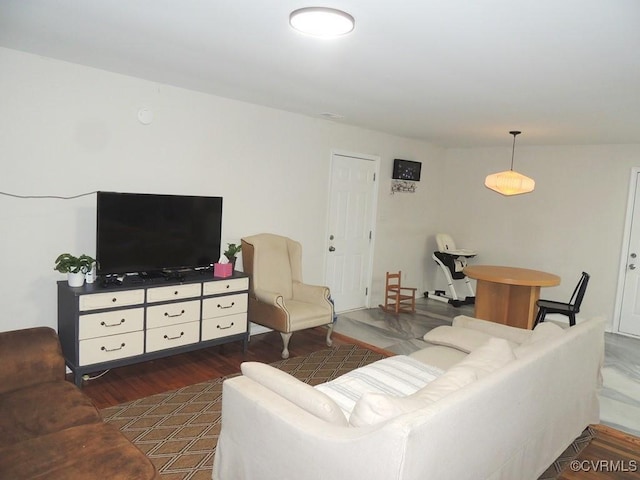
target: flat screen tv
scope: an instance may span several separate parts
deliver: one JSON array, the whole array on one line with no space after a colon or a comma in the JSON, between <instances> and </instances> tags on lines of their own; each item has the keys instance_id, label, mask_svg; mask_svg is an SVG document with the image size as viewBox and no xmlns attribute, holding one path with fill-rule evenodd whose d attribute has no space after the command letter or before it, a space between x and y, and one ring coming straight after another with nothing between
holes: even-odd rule
<instances>
[{"instance_id":1,"label":"flat screen tv","mask_svg":"<svg viewBox=\"0 0 640 480\"><path fill-rule=\"evenodd\" d=\"M419 181L421 173L421 162L412 161L408 160L396 159L394 161L392 179L412 181Z\"/></svg>"},{"instance_id":2,"label":"flat screen tv","mask_svg":"<svg viewBox=\"0 0 640 480\"><path fill-rule=\"evenodd\" d=\"M222 215L222 197L166 195L108 192L97 192L97 242L96 246L97 272L101 275L133 273L150 273L207 267L217 261L220 255Z\"/></svg>"}]
</instances>

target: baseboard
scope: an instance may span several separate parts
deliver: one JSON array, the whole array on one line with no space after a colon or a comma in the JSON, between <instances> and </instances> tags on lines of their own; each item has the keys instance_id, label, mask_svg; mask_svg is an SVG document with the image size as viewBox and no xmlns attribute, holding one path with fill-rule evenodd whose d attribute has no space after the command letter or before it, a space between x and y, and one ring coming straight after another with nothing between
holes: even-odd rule
<instances>
[{"instance_id":1,"label":"baseboard","mask_svg":"<svg viewBox=\"0 0 640 480\"><path fill-rule=\"evenodd\" d=\"M250 336L252 336L264 333L270 332L273 330L269 328L262 325L256 324L252 322L250 322Z\"/></svg>"}]
</instances>

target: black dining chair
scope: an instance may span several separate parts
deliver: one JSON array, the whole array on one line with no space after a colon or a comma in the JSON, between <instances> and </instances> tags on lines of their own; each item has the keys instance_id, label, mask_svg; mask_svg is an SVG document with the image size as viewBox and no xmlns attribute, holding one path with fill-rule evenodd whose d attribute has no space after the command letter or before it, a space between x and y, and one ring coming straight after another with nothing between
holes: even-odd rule
<instances>
[{"instance_id":1,"label":"black dining chair","mask_svg":"<svg viewBox=\"0 0 640 480\"><path fill-rule=\"evenodd\" d=\"M574 326L576 322L576 314L579 313L581 304L583 300L590 277L589 273L582 272L581 278L576 286L569 302L570 303L565 303L554 301L541 299L537 301L538 311L534 325L544 321L545 317L548 313L555 313L565 315L569 317L569 322L570 326Z\"/></svg>"}]
</instances>

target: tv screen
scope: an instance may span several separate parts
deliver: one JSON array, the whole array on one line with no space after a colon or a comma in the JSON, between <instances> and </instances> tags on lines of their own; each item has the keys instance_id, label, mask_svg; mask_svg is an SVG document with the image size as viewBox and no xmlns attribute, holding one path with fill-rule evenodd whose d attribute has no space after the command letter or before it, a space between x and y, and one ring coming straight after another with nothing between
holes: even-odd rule
<instances>
[{"instance_id":1,"label":"tv screen","mask_svg":"<svg viewBox=\"0 0 640 480\"><path fill-rule=\"evenodd\" d=\"M421 162L411 161L409 160L395 159L394 162L392 179L414 181L419 181L421 173Z\"/></svg>"},{"instance_id":2,"label":"tv screen","mask_svg":"<svg viewBox=\"0 0 640 480\"><path fill-rule=\"evenodd\" d=\"M97 192L97 237L96 253L98 274L103 275L177 270L209 266L218 260L220 255L222 216L222 197L215 197Z\"/></svg>"}]
</instances>

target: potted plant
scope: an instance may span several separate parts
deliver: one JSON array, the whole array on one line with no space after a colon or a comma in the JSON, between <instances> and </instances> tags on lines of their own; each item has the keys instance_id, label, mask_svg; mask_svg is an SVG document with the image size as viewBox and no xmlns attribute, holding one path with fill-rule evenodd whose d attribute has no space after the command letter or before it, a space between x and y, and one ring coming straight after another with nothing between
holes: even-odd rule
<instances>
[{"instance_id":1,"label":"potted plant","mask_svg":"<svg viewBox=\"0 0 640 480\"><path fill-rule=\"evenodd\" d=\"M224 255L229 261L232 265L233 270L235 270L235 266L237 254L241 251L242 246L241 244L229 243L227 245L227 249L224 253Z\"/></svg>"},{"instance_id":2,"label":"potted plant","mask_svg":"<svg viewBox=\"0 0 640 480\"><path fill-rule=\"evenodd\" d=\"M82 254L79 258L68 253L63 253L56 258L54 270L58 271L62 273L67 273L67 278L69 286L74 287L78 287L84 285L85 274L90 271L95 260L90 256Z\"/></svg>"}]
</instances>

